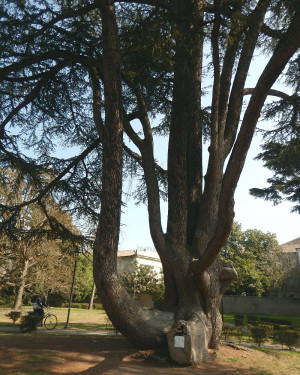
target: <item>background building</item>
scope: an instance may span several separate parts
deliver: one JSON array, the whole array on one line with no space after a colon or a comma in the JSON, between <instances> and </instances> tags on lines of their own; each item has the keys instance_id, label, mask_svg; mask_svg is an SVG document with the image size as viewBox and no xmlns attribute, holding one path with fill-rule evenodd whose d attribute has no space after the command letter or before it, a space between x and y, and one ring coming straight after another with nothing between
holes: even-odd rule
<instances>
[{"instance_id":1,"label":"background building","mask_svg":"<svg viewBox=\"0 0 300 375\"><path fill-rule=\"evenodd\" d=\"M135 262L139 265L145 265L152 266L158 275L162 269L162 265L159 257L156 251L149 250L145 249L139 250L128 250L118 251L117 264L118 272L121 276L125 272L133 272L134 270L132 263Z\"/></svg>"},{"instance_id":2,"label":"background building","mask_svg":"<svg viewBox=\"0 0 300 375\"><path fill-rule=\"evenodd\" d=\"M300 237L297 238L282 245L283 253L283 265L285 269L285 274L286 274L283 291L282 291L285 296L291 297L295 297L300 298Z\"/></svg>"}]
</instances>

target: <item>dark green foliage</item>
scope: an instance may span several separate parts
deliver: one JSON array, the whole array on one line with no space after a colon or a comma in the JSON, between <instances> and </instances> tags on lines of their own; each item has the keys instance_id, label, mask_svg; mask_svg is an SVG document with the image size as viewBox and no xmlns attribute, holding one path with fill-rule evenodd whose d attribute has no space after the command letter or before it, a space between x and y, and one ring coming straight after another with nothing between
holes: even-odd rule
<instances>
[{"instance_id":1,"label":"dark green foliage","mask_svg":"<svg viewBox=\"0 0 300 375\"><path fill-rule=\"evenodd\" d=\"M246 317L242 314L234 314L234 320L235 326L239 326L237 327L243 326L245 318Z\"/></svg>"},{"instance_id":2,"label":"dark green foliage","mask_svg":"<svg viewBox=\"0 0 300 375\"><path fill-rule=\"evenodd\" d=\"M50 305L54 307L63 307L63 306L66 301L68 295L62 295L58 293L51 293L48 297L47 301L49 304Z\"/></svg>"},{"instance_id":3,"label":"dark green foliage","mask_svg":"<svg viewBox=\"0 0 300 375\"><path fill-rule=\"evenodd\" d=\"M255 295L257 296L266 295L273 291L280 289L283 281L283 273L281 259L280 257L282 252L275 234L267 233L254 229L242 231L240 224L234 223L229 237L222 251L222 257L227 260L231 261L237 272L238 276L237 280L232 283L228 289L227 294L232 295Z\"/></svg>"},{"instance_id":4,"label":"dark green foliage","mask_svg":"<svg viewBox=\"0 0 300 375\"><path fill-rule=\"evenodd\" d=\"M293 349L295 347L299 345L299 339L300 337L298 332L293 330L288 329L283 331L283 344L285 344L289 349Z\"/></svg>"},{"instance_id":5,"label":"dark green foliage","mask_svg":"<svg viewBox=\"0 0 300 375\"><path fill-rule=\"evenodd\" d=\"M266 105L263 114L265 119L269 121L273 121L274 125L272 130L261 130L264 141L261 152L256 158L263 161L265 167L272 171L273 176L267 180L268 184L267 188L253 188L249 190L251 195L271 201L276 205L284 201L288 201L292 203L292 212L300 213L300 182L299 178L300 168L300 124L299 120L300 112L300 95L299 54L291 60L286 73L285 82L291 87L292 95L280 97L280 92L277 96L281 98L277 99Z\"/></svg>"},{"instance_id":6,"label":"dark green foliage","mask_svg":"<svg viewBox=\"0 0 300 375\"><path fill-rule=\"evenodd\" d=\"M4 286L3 286L0 292L0 303L2 307L6 307L11 308L14 300L14 290L13 286L10 286L6 285Z\"/></svg>"},{"instance_id":7,"label":"dark green foliage","mask_svg":"<svg viewBox=\"0 0 300 375\"><path fill-rule=\"evenodd\" d=\"M262 146L263 152L258 155L257 159L260 159L264 161L264 166L272 170L274 173L273 177L267 180L269 187L261 189L255 188L250 189L250 194L263 199L272 201L276 205L285 200L292 202L294 205L291 211L300 213L300 180L299 176L300 170L300 128L296 135L297 138L289 141L285 144L281 142L273 142L271 141Z\"/></svg>"},{"instance_id":8,"label":"dark green foliage","mask_svg":"<svg viewBox=\"0 0 300 375\"><path fill-rule=\"evenodd\" d=\"M92 256L89 252L83 255L85 256L79 256L77 264L76 273L75 294L73 297L73 302L88 302L90 298L93 285L94 281L93 274L93 265Z\"/></svg>"},{"instance_id":9,"label":"dark green foliage","mask_svg":"<svg viewBox=\"0 0 300 375\"><path fill-rule=\"evenodd\" d=\"M259 346L264 342L271 336L272 332L272 327L268 325L263 325L261 324L256 326L248 325L249 333L249 335L255 343Z\"/></svg>"},{"instance_id":10,"label":"dark green foliage","mask_svg":"<svg viewBox=\"0 0 300 375\"><path fill-rule=\"evenodd\" d=\"M235 332L234 327L224 324L222 330L222 335L225 341L226 339L226 341L235 334L233 333Z\"/></svg>"},{"instance_id":11,"label":"dark green foliage","mask_svg":"<svg viewBox=\"0 0 300 375\"><path fill-rule=\"evenodd\" d=\"M259 323L259 318L257 316L253 315L248 315L246 316L247 320L247 324L251 325L252 326L257 326Z\"/></svg>"},{"instance_id":12,"label":"dark green foliage","mask_svg":"<svg viewBox=\"0 0 300 375\"><path fill-rule=\"evenodd\" d=\"M291 322L287 320L265 317L261 317L260 320L263 323L272 324L276 330L277 328L278 330L279 326L291 326Z\"/></svg>"},{"instance_id":13,"label":"dark green foliage","mask_svg":"<svg viewBox=\"0 0 300 375\"><path fill-rule=\"evenodd\" d=\"M89 305L88 303L81 302L83 303L76 302L72 302L72 308L83 309L88 309ZM101 303L94 303L93 305L93 309L96 310L103 310L103 307ZM69 303L65 302L60 307L68 308Z\"/></svg>"},{"instance_id":14,"label":"dark green foliage","mask_svg":"<svg viewBox=\"0 0 300 375\"><path fill-rule=\"evenodd\" d=\"M38 325L41 323L41 317L37 314L33 312L28 312L28 314L23 316L22 316L20 328L23 331L27 332L31 332L36 330Z\"/></svg>"},{"instance_id":15,"label":"dark green foliage","mask_svg":"<svg viewBox=\"0 0 300 375\"><path fill-rule=\"evenodd\" d=\"M20 319L21 315L21 312L19 311L12 311L7 314L5 315L7 316L12 320L15 325L15 323L16 321Z\"/></svg>"},{"instance_id":16,"label":"dark green foliage","mask_svg":"<svg viewBox=\"0 0 300 375\"><path fill-rule=\"evenodd\" d=\"M282 346L282 348L285 344L289 349L293 349L294 347L299 346L300 340L299 342L300 337L299 333L295 330L291 329L292 328L288 325L276 325L275 327L274 336L274 340L280 343Z\"/></svg>"},{"instance_id":17,"label":"dark green foliage","mask_svg":"<svg viewBox=\"0 0 300 375\"><path fill-rule=\"evenodd\" d=\"M242 326L238 326L237 328L236 326L235 333L235 334L239 342L241 343L243 339L244 334L243 331Z\"/></svg>"},{"instance_id":18,"label":"dark green foliage","mask_svg":"<svg viewBox=\"0 0 300 375\"><path fill-rule=\"evenodd\" d=\"M122 279L124 285L129 293L134 296L141 293L150 294L152 298L155 309L159 309L162 304L164 296L164 283L162 275L158 275L154 270L152 266L143 265L139 265L135 262L133 262L134 272L127 272L123 274Z\"/></svg>"}]
</instances>

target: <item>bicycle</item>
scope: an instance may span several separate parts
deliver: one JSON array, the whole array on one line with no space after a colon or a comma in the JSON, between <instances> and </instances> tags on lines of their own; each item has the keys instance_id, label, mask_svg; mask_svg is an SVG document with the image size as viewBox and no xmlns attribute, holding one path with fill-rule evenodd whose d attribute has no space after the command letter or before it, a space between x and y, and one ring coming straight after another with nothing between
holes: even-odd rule
<instances>
[{"instance_id":1,"label":"bicycle","mask_svg":"<svg viewBox=\"0 0 300 375\"><path fill-rule=\"evenodd\" d=\"M47 308L47 312L44 316L42 321L42 325L48 330L52 330L52 329L56 328L58 321L57 316L53 314L50 312L50 308Z\"/></svg>"}]
</instances>

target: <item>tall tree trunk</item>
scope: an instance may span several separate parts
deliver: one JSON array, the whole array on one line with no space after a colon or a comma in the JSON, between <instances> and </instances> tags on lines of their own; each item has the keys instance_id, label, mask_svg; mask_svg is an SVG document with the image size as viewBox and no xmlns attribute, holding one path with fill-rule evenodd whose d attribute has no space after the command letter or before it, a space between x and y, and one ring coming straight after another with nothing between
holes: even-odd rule
<instances>
[{"instance_id":1,"label":"tall tree trunk","mask_svg":"<svg viewBox=\"0 0 300 375\"><path fill-rule=\"evenodd\" d=\"M22 306L22 299L24 291L24 289L26 284L26 280L28 272L29 264L29 260L25 260L22 271L20 277L19 281L16 287L16 293L12 310L20 310Z\"/></svg>"},{"instance_id":2,"label":"tall tree trunk","mask_svg":"<svg viewBox=\"0 0 300 375\"><path fill-rule=\"evenodd\" d=\"M151 189L153 179L151 136L145 134L144 150L142 154L150 203L156 205L149 208L149 219L152 235L163 265L165 280L168 312L156 313L142 309L126 292L117 274L117 253L120 225L122 178L122 133L123 129L119 48L117 26L113 7L109 0L98 0L103 22L103 37L104 41L103 64L105 107L106 115L103 134L103 160L101 210L94 248L94 278L102 304L114 326L138 347L151 348L168 344L171 357L181 364L191 364L203 361L208 356L208 348L218 348L222 325L220 306L223 294L237 274L231 264L219 261L218 256L230 232L234 214L234 194L259 115L268 91L299 44L299 30L289 29L287 42L294 39L293 49L286 41L280 42L269 67L264 73L252 98L241 125L241 134L236 137L242 106L241 91L248 73L249 65L260 31L269 0L260 0L253 12L253 25L243 29L245 44L241 51L239 43L232 43L230 51L224 58L222 73L219 46L221 23L221 1L214 1L215 20L212 35L214 71L214 80L211 123L211 137L210 158L203 191L202 186L201 151L201 102L202 37L201 32L204 1L180 0L176 2L177 16L174 15L174 33L176 40L176 51L168 159L168 221L166 234L162 234L157 189ZM236 80L231 90L231 72L240 52L241 60L236 71ZM150 131L145 121L143 125L144 132ZM143 109L146 118L145 106L140 99L139 104ZM231 151L229 162L225 169L225 161ZM293 22L294 28L297 23L296 17Z\"/></svg>"},{"instance_id":3,"label":"tall tree trunk","mask_svg":"<svg viewBox=\"0 0 300 375\"><path fill-rule=\"evenodd\" d=\"M93 310L94 296L95 296L96 286L94 282L93 285L90 299L89 303L88 310Z\"/></svg>"}]
</instances>

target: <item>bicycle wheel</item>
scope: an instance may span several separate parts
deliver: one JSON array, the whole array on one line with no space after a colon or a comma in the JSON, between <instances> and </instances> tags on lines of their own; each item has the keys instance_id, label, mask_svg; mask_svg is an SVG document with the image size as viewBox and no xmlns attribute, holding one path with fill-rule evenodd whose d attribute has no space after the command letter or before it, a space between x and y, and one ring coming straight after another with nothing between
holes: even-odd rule
<instances>
[{"instance_id":1,"label":"bicycle wheel","mask_svg":"<svg viewBox=\"0 0 300 375\"><path fill-rule=\"evenodd\" d=\"M50 315L47 315L44 321L44 325L46 329L50 330L54 329L57 325L58 319L57 321L57 317L53 314L48 314Z\"/></svg>"}]
</instances>

